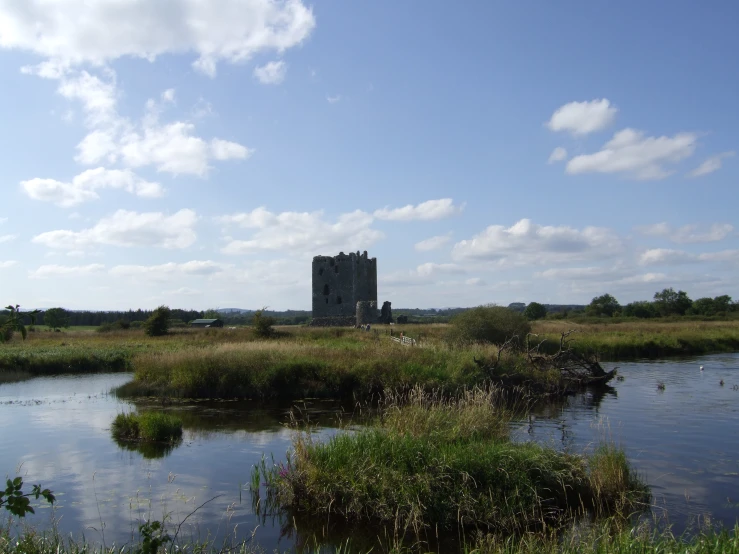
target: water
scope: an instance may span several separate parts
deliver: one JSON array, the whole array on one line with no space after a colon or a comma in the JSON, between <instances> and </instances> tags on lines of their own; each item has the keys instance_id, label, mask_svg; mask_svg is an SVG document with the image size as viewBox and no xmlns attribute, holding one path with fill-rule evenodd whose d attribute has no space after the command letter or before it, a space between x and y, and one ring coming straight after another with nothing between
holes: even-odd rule
<instances>
[{"instance_id":1,"label":"water","mask_svg":"<svg viewBox=\"0 0 739 554\"><path fill-rule=\"evenodd\" d=\"M21 383L0 385L0 470L10 476L23 475L27 490L37 482L52 488L59 498L55 510L44 507L28 520L39 528L55 524L61 532L110 545L136 540L138 523L150 518L178 523L203 504L184 524L179 536L199 539L248 538L256 528L253 541L267 549L290 550L311 541L312 530L295 530L288 518L263 519L254 513L248 488L252 466L264 456L282 460L291 443L287 406L265 408L246 402L201 402L186 406L137 405L114 398L106 392L131 378L128 374L41 378ZM680 360L622 363L618 373L625 378L604 394L587 393L535 408L530 419L514 424L514 440L533 440L578 452L589 448L605 437L624 445L631 461L652 487L655 513L673 524L678 533L699 516L732 527L739 517L739 441L736 437L739 420L739 353ZM110 424L117 413L138 409L163 409L182 417L185 429L182 443L170 451L137 450L118 446L110 437ZM305 402L301 412L317 426L319 437L335 433L341 407L333 403Z\"/></svg>"},{"instance_id":2,"label":"water","mask_svg":"<svg viewBox=\"0 0 739 554\"><path fill-rule=\"evenodd\" d=\"M703 519L733 527L739 518L739 354L723 354L681 360L651 361L620 364L618 372L624 381L615 381L612 389L599 394L587 393L536 408L530 420L518 423L514 435L517 440L533 440L578 452L592 449L601 439L611 440L625 448L629 459L650 485L653 496L653 513L679 533ZM660 383L664 384L664 391L657 388Z\"/></svg>"}]
</instances>

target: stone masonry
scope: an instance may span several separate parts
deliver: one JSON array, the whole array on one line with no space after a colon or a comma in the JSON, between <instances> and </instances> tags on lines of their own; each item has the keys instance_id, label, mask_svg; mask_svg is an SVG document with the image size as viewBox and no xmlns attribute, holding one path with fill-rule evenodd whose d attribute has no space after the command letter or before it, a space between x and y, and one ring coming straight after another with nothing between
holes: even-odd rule
<instances>
[{"instance_id":1,"label":"stone masonry","mask_svg":"<svg viewBox=\"0 0 739 554\"><path fill-rule=\"evenodd\" d=\"M361 255L357 252L348 254L340 253L336 256L317 256L313 258L312 267L312 316L315 321L322 318L355 317L357 302L364 301L377 302L377 269L376 258L369 258L365 250Z\"/></svg>"}]
</instances>

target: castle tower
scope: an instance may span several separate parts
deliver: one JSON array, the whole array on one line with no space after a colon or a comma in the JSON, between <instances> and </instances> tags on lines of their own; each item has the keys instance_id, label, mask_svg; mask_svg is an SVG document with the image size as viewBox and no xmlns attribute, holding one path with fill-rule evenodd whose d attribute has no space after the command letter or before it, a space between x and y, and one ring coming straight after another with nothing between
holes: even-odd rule
<instances>
[{"instance_id":1,"label":"castle tower","mask_svg":"<svg viewBox=\"0 0 739 554\"><path fill-rule=\"evenodd\" d=\"M312 267L312 318L339 317L354 317L357 301L377 301L377 273L376 258L369 258L365 250L361 255L357 252L346 255L342 252L335 256L317 256L313 258Z\"/></svg>"}]
</instances>

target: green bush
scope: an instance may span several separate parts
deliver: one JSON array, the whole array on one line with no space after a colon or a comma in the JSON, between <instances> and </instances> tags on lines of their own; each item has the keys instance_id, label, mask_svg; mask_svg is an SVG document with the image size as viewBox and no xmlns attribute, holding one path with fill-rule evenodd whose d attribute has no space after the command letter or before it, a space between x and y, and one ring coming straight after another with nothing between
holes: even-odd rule
<instances>
[{"instance_id":1,"label":"green bush","mask_svg":"<svg viewBox=\"0 0 739 554\"><path fill-rule=\"evenodd\" d=\"M162 305L157 308L145 322L144 325L145 333L149 336L161 336L166 335L169 329L169 323L170 309L166 306Z\"/></svg>"},{"instance_id":2,"label":"green bush","mask_svg":"<svg viewBox=\"0 0 739 554\"><path fill-rule=\"evenodd\" d=\"M275 318L265 315L264 312L265 308L256 311L253 317L253 325L255 334L260 337L268 337L274 334L273 326L275 323Z\"/></svg>"},{"instance_id":3,"label":"green bush","mask_svg":"<svg viewBox=\"0 0 739 554\"><path fill-rule=\"evenodd\" d=\"M505 307L490 305L471 309L457 315L451 321L451 327L447 336L449 342L456 344L481 343L501 344L513 337L518 337L518 343L522 344L526 336L531 330L530 324L524 316Z\"/></svg>"},{"instance_id":4,"label":"green bush","mask_svg":"<svg viewBox=\"0 0 739 554\"><path fill-rule=\"evenodd\" d=\"M140 414L132 413L121 413L117 415L112 424L111 430L113 437L119 440L137 440L151 442L174 442L182 437L182 423L179 418L159 412L145 412Z\"/></svg>"}]
</instances>

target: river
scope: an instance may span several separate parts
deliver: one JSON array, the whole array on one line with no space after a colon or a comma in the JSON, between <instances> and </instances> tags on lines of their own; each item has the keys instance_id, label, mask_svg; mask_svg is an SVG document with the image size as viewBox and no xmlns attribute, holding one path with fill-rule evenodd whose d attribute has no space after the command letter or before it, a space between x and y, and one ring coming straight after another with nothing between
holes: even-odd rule
<instances>
[{"instance_id":1,"label":"river","mask_svg":"<svg viewBox=\"0 0 739 554\"><path fill-rule=\"evenodd\" d=\"M295 529L291 521L255 515L249 491L251 468L264 457L282 460L292 441L288 420L289 406L261 407L249 402L199 402L184 406L138 405L115 398L108 391L132 378L130 373L39 378L19 383L0 385L0 469L9 477L22 475L28 489L36 482L53 489L58 499L53 509L43 505L26 522L42 529L54 525L60 532L111 546L137 540L139 523L147 519L165 519L175 526L184 520L179 536L186 539L222 541L225 537L249 538L265 549L284 551L315 541L316 529ZM654 514L680 532L702 518L733 527L739 518L739 354L722 354L688 359L621 363L613 388L597 396L590 392L534 408L530 417L514 423L513 440L532 440L580 453L605 438L623 445L635 468L652 487ZM139 409L164 409L183 418L185 429L182 443L170 450L137 450L117 445L110 437L110 424L117 413ZM337 417L348 418L337 403L308 401L300 404L299 416L310 419L319 438L336 433Z\"/></svg>"}]
</instances>

